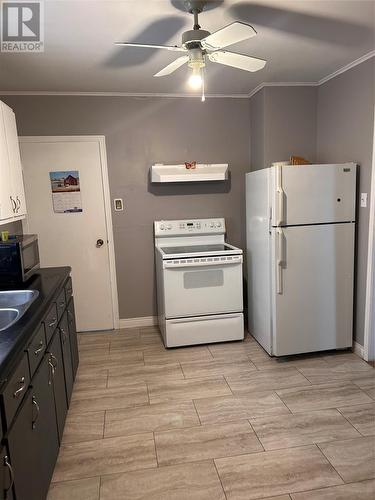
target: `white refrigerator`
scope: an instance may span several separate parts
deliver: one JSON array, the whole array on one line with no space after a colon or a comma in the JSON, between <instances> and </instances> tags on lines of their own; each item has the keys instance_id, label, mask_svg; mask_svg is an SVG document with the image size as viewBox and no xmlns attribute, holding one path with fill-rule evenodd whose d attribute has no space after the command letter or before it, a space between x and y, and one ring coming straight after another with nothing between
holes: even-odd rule
<instances>
[{"instance_id":1,"label":"white refrigerator","mask_svg":"<svg viewBox=\"0 0 375 500\"><path fill-rule=\"evenodd\" d=\"M356 163L343 164L288 166L275 166L246 174L247 281L248 287L248 330L270 355L279 356L352 347L354 254L356 191Z\"/></svg>"}]
</instances>

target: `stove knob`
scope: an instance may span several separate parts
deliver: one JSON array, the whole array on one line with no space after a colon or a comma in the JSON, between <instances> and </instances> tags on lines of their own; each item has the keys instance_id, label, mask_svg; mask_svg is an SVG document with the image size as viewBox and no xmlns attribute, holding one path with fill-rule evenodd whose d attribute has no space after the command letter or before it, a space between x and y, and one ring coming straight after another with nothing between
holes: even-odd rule
<instances>
[{"instance_id":1,"label":"stove knob","mask_svg":"<svg viewBox=\"0 0 375 500\"><path fill-rule=\"evenodd\" d=\"M167 228L169 230L173 229L172 228L172 225L168 225Z\"/></svg>"},{"instance_id":2,"label":"stove knob","mask_svg":"<svg viewBox=\"0 0 375 500\"><path fill-rule=\"evenodd\" d=\"M220 228L221 227L221 223L219 221L216 225L217 228Z\"/></svg>"},{"instance_id":3,"label":"stove knob","mask_svg":"<svg viewBox=\"0 0 375 500\"><path fill-rule=\"evenodd\" d=\"M210 227L213 228L214 227L214 223L210 223Z\"/></svg>"},{"instance_id":4,"label":"stove knob","mask_svg":"<svg viewBox=\"0 0 375 500\"><path fill-rule=\"evenodd\" d=\"M164 224L161 224L160 226L160 230L164 230L165 228Z\"/></svg>"}]
</instances>

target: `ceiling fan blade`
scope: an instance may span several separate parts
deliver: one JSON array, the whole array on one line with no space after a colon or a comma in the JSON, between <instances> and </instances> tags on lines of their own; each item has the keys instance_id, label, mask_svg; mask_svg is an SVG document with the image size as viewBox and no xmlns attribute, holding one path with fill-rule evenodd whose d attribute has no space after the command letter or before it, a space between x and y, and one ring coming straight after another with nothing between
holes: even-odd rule
<instances>
[{"instance_id":1,"label":"ceiling fan blade","mask_svg":"<svg viewBox=\"0 0 375 500\"><path fill-rule=\"evenodd\" d=\"M219 51L208 54L210 61L229 66L237 68L243 70L253 72L257 71L261 69L266 65L266 61L262 59L257 58L236 53L224 51Z\"/></svg>"},{"instance_id":2,"label":"ceiling fan blade","mask_svg":"<svg viewBox=\"0 0 375 500\"><path fill-rule=\"evenodd\" d=\"M183 47L173 46L160 45L150 44L129 43L127 42L115 42L115 45L121 46L134 47L146 48L159 49L165 49L170 51L185 52L187 51Z\"/></svg>"},{"instance_id":3,"label":"ceiling fan blade","mask_svg":"<svg viewBox=\"0 0 375 500\"><path fill-rule=\"evenodd\" d=\"M220 49L252 37L256 35L257 33L254 28L250 25L240 22L233 22L225 27L213 33L202 40L201 41L203 48L210 50L215 50Z\"/></svg>"},{"instance_id":4,"label":"ceiling fan blade","mask_svg":"<svg viewBox=\"0 0 375 500\"><path fill-rule=\"evenodd\" d=\"M189 56L185 55L187 56L181 56L154 75L154 77L157 77L166 76L172 73L184 64L188 62L189 58Z\"/></svg>"}]
</instances>

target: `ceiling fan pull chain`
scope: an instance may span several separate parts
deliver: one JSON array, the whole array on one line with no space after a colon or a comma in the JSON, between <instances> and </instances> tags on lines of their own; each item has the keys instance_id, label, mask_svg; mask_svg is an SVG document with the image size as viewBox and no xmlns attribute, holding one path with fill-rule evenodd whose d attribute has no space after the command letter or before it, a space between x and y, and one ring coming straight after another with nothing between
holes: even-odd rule
<instances>
[{"instance_id":1,"label":"ceiling fan pull chain","mask_svg":"<svg viewBox=\"0 0 375 500\"><path fill-rule=\"evenodd\" d=\"M202 89L201 102L205 102L206 99L205 94L205 82L206 78L205 71L205 67L203 67L202 70Z\"/></svg>"}]
</instances>

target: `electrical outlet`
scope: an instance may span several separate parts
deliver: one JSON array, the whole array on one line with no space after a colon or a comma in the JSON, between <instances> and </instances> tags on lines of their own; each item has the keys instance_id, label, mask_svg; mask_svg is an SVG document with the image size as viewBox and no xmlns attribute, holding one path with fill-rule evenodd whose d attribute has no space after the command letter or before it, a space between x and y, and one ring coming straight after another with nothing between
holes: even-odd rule
<instances>
[{"instance_id":1,"label":"electrical outlet","mask_svg":"<svg viewBox=\"0 0 375 500\"><path fill-rule=\"evenodd\" d=\"M367 193L361 193L361 195L360 204L361 208L366 208L367 206Z\"/></svg>"}]
</instances>

